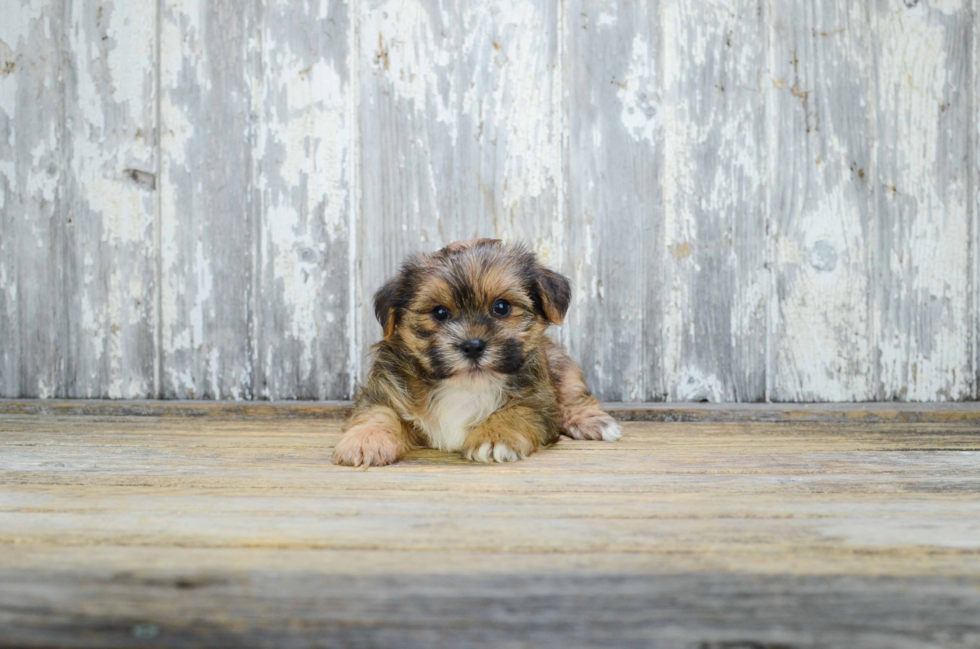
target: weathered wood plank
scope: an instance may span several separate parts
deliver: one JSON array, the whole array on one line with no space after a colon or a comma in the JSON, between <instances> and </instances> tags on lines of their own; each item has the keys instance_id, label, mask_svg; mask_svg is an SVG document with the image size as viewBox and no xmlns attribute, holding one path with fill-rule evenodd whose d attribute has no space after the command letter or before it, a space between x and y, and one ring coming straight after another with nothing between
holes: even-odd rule
<instances>
[{"instance_id":1,"label":"weathered wood plank","mask_svg":"<svg viewBox=\"0 0 980 649\"><path fill-rule=\"evenodd\" d=\"M249 320L253 308L253 268L258 214L251 192L254 133L252 91L255 73L256 3L221 0L163 0L161 7L160 187L161 267L160 396L167 398L247 398L253 396Z\"/></svg>"},{"instance_id":2,"label":"weathered wood plank","mask_svg":"<svg viewBox=\"0 0 980 649\"><path fill-rule=\"evenodd\" d=\"M68 34L61 72L66 82L66 148L71 156L65 179L66 220L65 297L70 336L64 392L73 397L144 398L156 395L154 367L156 350L155 249L155 85L156 7L150 3L85 1L70 3Z\"/></svg>"},{"instance_id":3,"label":"weathered wood plank","mask_svg":"<svg viewBox=\"0 0 980 649\"><path fill-rule=\"evenodd\" d=\"M970 181L968 193L968 198L973 195L972 208L972 238L971 243L972 281L969 293L972 309L972 319L975 325L972 335L974 399L980 400L980 192L980 137L980 64L980 24L977 0L972 0L971 5L973 21L971 61L970 70L972 74L970 81L973 114L969 116L973 121L972 145L973 165L972 173L968 177Z\"/></svg>"},{"instance_id":4,"label":"weathered wood plank","mask_svg":"<svg viewBox=\"0 0 980 649\"><path fill-rule=\"evenodd\" d=\"M770 398L775 401L863 401L874 399L874 365L871 302L875 180L874 85L871 8L864 3L841 3L834 0L784 0L771 4L770 87L770 156L773 269L775 284L772 308L772 368Z\"/></svg>"},{"instance_id":5,"label":"weathered wood plank","mask_svg":"<svg viewBox=\"0 0 980 649\"><path fill-rule=\"evenodd\" d=\"M564 69L567 88L568 134L566 245L565 273L573 280L573 301L567 322L569 351L581 363L588 385L605 399L631 401L661 400L666 396L661 328L665 295L661 292L663 272L663 81L659 3L612 3L589 0L577 0L568 4L563 29L567 41Z\"/></svg>"},{"instance_id":6,"label":"weathered wood plank","mask_svg":"<svg viewBox=\"0 0 980 649\"><path fill-rule=\"evenodd\" d=\"M665 178L665 288L670 291L664 308L664 363L669 400L758 401L766 398L766 349L768 276L765 195L767 66L762 3L754 0L731 2L681 2L664 4L663 15Z\"/></svg>"},{"instance_id":7,"label":"weathered wood plank","mask_svg":"<svg viewBox=\"0 0 980 649\"><path fill-rule=\"evenodd\" d=\"M523 240L534 248L544 263L561 268L564 238L558 192L563 178L561 158L562 106L559 50L560 30L557 2L546 0L500 0L490 3L471 0L459 4L456 76L454 91L457 95L455 137L459 174L455 237L463 239L486 235L512 241Z\"/></svg>"},{"instance_id":8,"label":"weathered wood plank","mask_svg":"<svg viewBox=\"0 0 980 649\"><path fill-rule=\"evenodd\" d=\"M3 419L5 453L0 458L4 482L10 489L63 488L80 495L88 484L99 488L196 489L273 488L277 493L339 490L349 495L350 490L498 494L554 493L605 494L669 494L680 488L686 494L773 495L773 479L778 481L780 498L818 492L836 497L874 494L902 498L939 493L972 499L977 487L973 456L979 442L977 422L857 424L627 424L625 442L615 445L564 440L519 464L489 467L461 460L457 454L420 450L401 463L378 471L352 472L330 466L330 450L340 437L340 422L198 419L58 418L16 417ZM575 464L575 480L568 480L569 463Z\"/></svg>"},{"instance_id":9,"label":"weathered wood plank","mask_svg":"<svg viewBox=\"0 0 980 649\"><path fill-rule=\"evenodd\" d=\"M573 552L641 553L718 552L731 555L743 552L758 554L792 537L795 551L836 555L860 549L875 554L897 551L914 552L922 546L946 555L945 559L962 556L964 568L980 569L976 544L969 541L980 533L980 504L952 503L945 507L848 505L854 514L842 517L831 506L781 510L782 517L759 515L763 505L729 514L719 509L709 510L687 502L672 509L656 501L630 509L615 501L608 506L625 510L618 516L595 516L595 508L551 503L536 505L502 503L498 514L492 505L471 502L462 507L384 501L373 506L331 491L337 511L315 509L291 499L215 497L209 502L187 497L165 501L149 496L143 508L68 510L51 508L51 500L65 498L57 493L0 511L0 541L5 547L16 543L49 548L60 545L80 546L301 549L500 554ZM824 548L827 536L838 539L839 547L832 551ZM670 513L646 517L644 510L657 508ZM907 543L888 544L887 537L907 538ZM452 534L433 534L439 528L452 529ZM392 508L403 514L390 515Z\"/></svg>"},{"instance_id":10,"label":"weathered wood plank","mask_svg":"<svg viewBox=\"0 0 980 649\"><path fill-rule=\"evenodd\" d=\"M251 311L255 374L254 397L264 399L320 399L350 397L347 314L353 306L349 292L349 237L353 130L349 115L350 69L350 20L348 3L323 0L303 4L282 0L264 2L260 45L262 68L254 108L258 116L255 162L257 169L255 192L261 205L261 228L255 308Z\"/></svg>"},{"instance_id":11,"label":"weathered wood plank","mask_svg":"<svg viewBox=\"0 0 980 649\"><path fill-rule=\"evenodd\" d=\"M752 404L605 403L604 408L615 418L622 421L693 422L852 422L940 423L947 422L980 422L980 406L975 402L945 403L889 403ZM197 417L215 420L219 418L250 419L262 418L301 419L343 419L353 404L349 401L307 401L215 402L168 400L111 401L63 400L0 400L0 415L92 416L97 417Z\"/></svg>"},{"instance_id":12,"label":"weathered wood plank","mask_svg":"<svg viewBox=\"0 0 980 649\"><path fill-rule=\"evenodd\" d=\"M305 570L282 574L238 568L233 572L148 570L140 566L133 571L33 575L23 570L4 571L0 589L0 618L8 632L0 644L19 647L26 643L65 646L129 647L135 644L159 647L210 646L322 646L324 637L336 646L397 646L588 647L831 647L974 648L980 607L976 580L953 577L910 578L827 576L784 577L722 573L648 575L632 571L614 575L562 575L538 570L494 576L338 576Z\"/></svg>"},{"instance_id":13,"label":"weathered wood plank","mask_svg":"<svg viewBox=\"0 0 980 649\"><path fill-rule=\"evenodd\" d=\"M529 240L545 262L560 268L562 232L559 223L558 185L561 181L557 11L555 3L540 0L489 4L477 2L451 3L429 0L409 3L389 1L361 3L359 48L361 149L360 216L356 235L359 296L356 358L365 372L368 347L381 336L370 302L373 294L411 251L434 250L452 241L480 236Z\"/></svg>"},{"instance_id":14,"label":"weathered wood plank","mask_svg":"<svg viewBox=\"0 0 980 649\"><path fill-rule=\"evenodd\" d=\"M968 331L975 325L969 309L970 271L970 188L969 138L964 136L975 117L969 113L969 68L972 13L963 3L889 0L880 0L875 4L876 36L874 41L877 85L878 176L875 260L875 310L879 372L876 398L888 400L953 400L967 398L972 394Z\"/></svg>"},{"instance_id":15,"label":"weathered wood plank","mask_svg":"<svg viewBox=\"0 0 980 649\"><path fill-rule=\"evenodd\" d=\"M842 549L828 562L827 557L797 552L789 565L775 566L770 552L747 550L736 558L707 552L699 556L682 552L674 554L593 552L583 553L529 553L427 552L389 553L366 550L339 550L287 548L167 548L140 546L38 546L23 544L5 547L0 563L4 577L13 577L15 570L34 570L37 577L56 567L65 572L65 583L71 578L72 566L102 566L105 574L117 574L120 580L135 579L142 585L177 586L178 581L203 587L213 580L240 584L242 568L260 572L275 569L282 579L297 574L324 574L365 577L440 576L486 576L526 574L562 574L567 576L701 574L714 571L736 574L814 576L861 578L962 577L962 563L975 565L976 557L963 552L930 552L911 557L900 553L878 553L873 562L849 549Z\"/></svg>"},{"instance_id":16,"label":"weathered wood plank","mask_svg":"<svg viewBox=\"0 0 980 649\"><path fill-rule=\"evenodd\" d=\"M564 442L512 465L488 466L453 460L451 454L420 451L399 465L365 472L325 462L340 433L337 421L312 429L309 422L240 419L7 417L0 418L3 444L0 461L0 645L157 645L314 646L327 636L336 644L434 645L451 636L454 643L493 645L752 646L972 647L980 636L980 505L975 467L980 438L975 424L627 424L621 444Z\"/></svg>"},{"instance_id":17,"label":"weathered wood plank","mask_svg":"<svg viewBox=\"0 0 980 649\"><path fill-rule=\"evenodd\" d=\"M66 7L63 1L32 0L5 6L0 26L0 394L7 396L40 397L69 396L66 378L70 324L64 303L65 257L68 236L64 198L68 174L65 126L65 104L61 44L66 35Z\"/></svg>"}]
</instances>

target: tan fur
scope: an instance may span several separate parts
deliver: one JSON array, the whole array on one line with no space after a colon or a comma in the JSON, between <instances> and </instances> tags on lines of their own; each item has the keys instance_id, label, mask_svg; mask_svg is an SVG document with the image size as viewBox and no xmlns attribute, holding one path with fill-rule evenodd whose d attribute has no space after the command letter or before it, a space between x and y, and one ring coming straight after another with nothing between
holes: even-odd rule
<instances>
[{"instance_id":1,"label":"tan fur","mask_svg":"<svg viewBox=\"0 0 980 649\"><path fill-rule=\"evenodd\" d=\"M544 334L550 323L561 324L570 300L569 281L539 265L532 254L521 246L507 246L496 240L482 239L453 243L438 252L409 258L399 273L375 295L375 312L384 330L384 339L375 346L376 355L366 384L358 395L353 414L333 457L336 463L354 466L385 465L399 460L413 444L460 451L467 458L483 462L519 460L556 441L561 433L580 439L617 439L620 429L587 390L579 367ZM465 356L463 342L478 339L484 347L474 356ZM498 313L496 306L502 299L506 307Z\"/></svg>"},{"instance_id":2,"label":"tan fur","mask_svg":"<svg viewBox=\"0 0 980 649\"><path fill-rule=\"evenodd\" d=\"M335 449L333 456L334 463L352 466L380 466L393 463L402 458L410 444L398 415L392 409L381 406L374 406L355 414L347 424L345 433Z\"/></svg>"},{"instance_id":3,"label":"tan fur","mask_svg":"<svg viewBox=\"0 0 980 649\"><path fill-rule=\"evenodd\" d=\"M471 431L462 446L462 453L467 459L484 462L499 461L511 461L525 458L538 448L540 441L535 412L524 406L518 406L497 412L482 424Z\"/></svg>"},{"instance_id":4,"label":"tan fur","mask_svg":"<svg viewBox=\"0 0 980 649\"><path fill-rule=\"evenodd\" d=\"M580 367L558 346L552 344L547 347L546 353L562 416L563 433L575 439L588 440L597 440L604 439L611 441L619 438L621 434L619 424L603 410L599 401L592 396L586 386Z\"/></svg>"}]
</instances>

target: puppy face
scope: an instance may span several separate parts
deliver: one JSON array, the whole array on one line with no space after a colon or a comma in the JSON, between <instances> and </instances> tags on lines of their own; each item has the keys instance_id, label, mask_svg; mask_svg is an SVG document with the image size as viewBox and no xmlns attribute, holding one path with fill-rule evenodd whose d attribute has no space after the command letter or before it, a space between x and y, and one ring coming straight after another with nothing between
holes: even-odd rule
<instances>
[{"instance_id":1,"label":"puppy face","mask_svg":"<svg viewBox=\"0 0 980 649\"><path fill-rule=\"evenodd\" d=\"M452 244L435 253L415 256L406 261L398 274L375 294L375 310L386 340L407 350L434 380L444 380L456 377L505 376L518 372L524 364L527 354L538 346L548 324L561 324L569 304L570 287L567 279L541 266L532 253L522 246L505 246L499 240L480 239Z\"/></svg>"}]
</instances>

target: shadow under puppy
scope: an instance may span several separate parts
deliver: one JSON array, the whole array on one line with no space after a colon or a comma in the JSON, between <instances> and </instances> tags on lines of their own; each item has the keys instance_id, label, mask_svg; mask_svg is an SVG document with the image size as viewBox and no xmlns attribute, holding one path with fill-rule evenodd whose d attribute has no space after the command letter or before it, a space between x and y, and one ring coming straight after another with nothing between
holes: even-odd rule
<instances>
[{"instance_id":1,"label":"shadow under puppy","mask_svg":"<svg viewBox=\"0 0 980 649\"><path fill-rule=\"evenodd\" d=\"M333 457L335 463L353 466L387 465L400 459L411 446L424 446L461 453L465 458L485 462L518 460L557 440L562 433L576 439L617 440L621 429L588 391L580 367L544 334L550 324L561 325L570 302L570 284L566 278L543 267L530 250L487 238L451 244L436 253L411 256L397 274L375 294L375 312L384 330L366 385L361 391Z\"/></svg>"}]
</instances>

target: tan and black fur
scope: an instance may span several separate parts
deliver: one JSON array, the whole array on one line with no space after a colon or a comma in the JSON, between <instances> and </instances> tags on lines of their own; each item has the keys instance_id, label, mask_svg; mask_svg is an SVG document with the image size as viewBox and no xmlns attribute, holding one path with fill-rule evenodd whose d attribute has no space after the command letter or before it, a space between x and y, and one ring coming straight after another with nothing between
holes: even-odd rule
<instances>
[{"instance_id":1,"label":"tan and black fur","mask_svg":"<svg viewBox=\"0 0 980 649\"><path fill-rule=\"evenodd\" d=\"M397 461L412 446L425 446L461 452L467 458L484 462L522 459L541 447L554 443L562 433L577 439L618 439L621 429L589 393L578 365L544 334L549 325L562 323L571 298L568 279L543 267L525 246L508 246L497 240L481 239L452 244L435 253L414 255L404 263L399 273L375 294L375 313L384 330L370 373L334 454L334 463L353 466L385 465Z\"/></svg>"}]
</instances>

